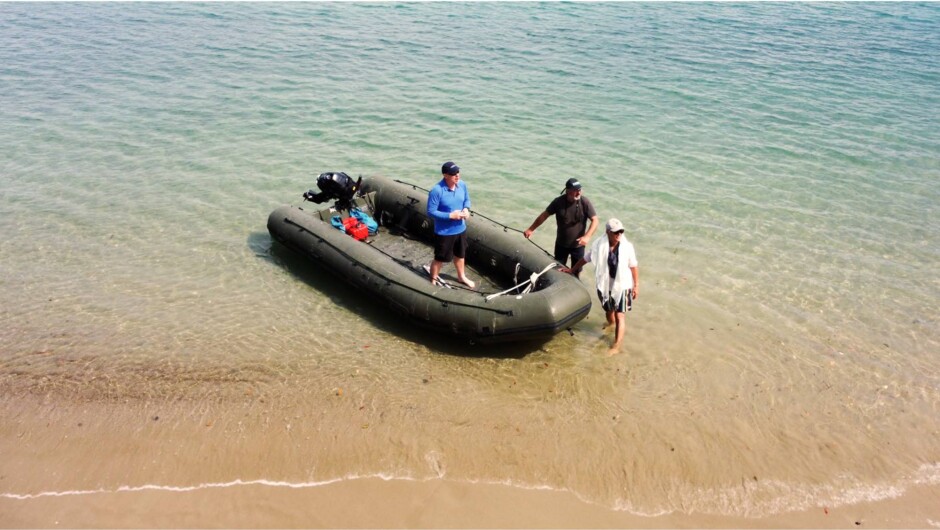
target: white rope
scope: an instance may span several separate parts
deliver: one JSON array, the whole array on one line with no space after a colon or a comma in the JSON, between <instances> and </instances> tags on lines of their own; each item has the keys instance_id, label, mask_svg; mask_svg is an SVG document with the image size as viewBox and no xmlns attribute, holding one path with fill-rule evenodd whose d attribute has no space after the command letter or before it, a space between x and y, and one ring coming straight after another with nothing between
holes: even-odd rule
<instances>
[{"instance_id":1,"label":"white rope","mask_svg":"<svg viewBox=\"0 0 940 530\"><path fill-rule=\"evenodd\" d=\"M528 280L508 289L504 291L486 296L484 300L488 301L495 298L514 291L528 284L527 288L519 294L526 294L530 292L535 285L538 278L547 271L557 266L559 264L554 262L549 264L540 272L531 274Z\"/></svg>"}]
</instances>

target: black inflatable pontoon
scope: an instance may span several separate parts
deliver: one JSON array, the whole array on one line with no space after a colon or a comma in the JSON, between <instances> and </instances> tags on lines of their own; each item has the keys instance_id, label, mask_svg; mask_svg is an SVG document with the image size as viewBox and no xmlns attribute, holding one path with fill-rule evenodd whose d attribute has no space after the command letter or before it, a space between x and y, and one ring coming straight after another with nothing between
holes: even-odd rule
<instances>
[{"instance_id":1,"label":"black inflatable pontoon","mask_svg":"<svg viewBox=\"0 0 940 530\"><path fill-rule=\"evenodd\" d=\"M591 308L591 297L577 278L557 270L558 264L544 251L515 231L473 212L467 223L469 250L466 259L468 273L478 284L474 291L453 280L443 286L432 284L424 268L433 256L433 223L426 213L427 191L416 186L380 177L367 177L359 183L356 196L319 210L309 210L294 206L282 206L270 214L267 228L275 240L310 259L416 324L438 332L449 333L474 342L490 342L546 339L583 319ZM329 220L334 216L348 217L348 206L355 206L372 216L380 225L378 233L363 241L358 241L333 226ZM453 270L452 265L445 264L444 271Z\"/></svg>"}]
</instances>

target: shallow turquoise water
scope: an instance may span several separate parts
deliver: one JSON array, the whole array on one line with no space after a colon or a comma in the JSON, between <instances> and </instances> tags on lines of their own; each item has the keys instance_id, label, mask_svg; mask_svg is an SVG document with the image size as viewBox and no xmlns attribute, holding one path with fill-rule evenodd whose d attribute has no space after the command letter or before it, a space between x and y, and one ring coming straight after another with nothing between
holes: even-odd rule
<instances>
[{"instance_id":1,"label":"shallow turquoise water","mask_svg":"<svg viewBox=\"0 0 940 530\"><path fill-rule=\"evenodd\" d=\"M448 477L570 489L588 500L643 513L684 510L762 514L829 500L888 495L912 481L937 482L940 324L938 320L940 235L940 9L930 4L446 4L0 4L0 256L0 378L7 397L50 392L64 400L185 394L198 403L234 381L262 384L282 399L318 406L305 392L341 386L350 372L369 375L359 391L397 418L383 433L409 449L387 454L386 438L367 439L362 455L330 454L332 475L381 473L419 476L446 468ZM429 186L450 158L460 165L478 211L524 229L572 175L581 179L602 216L622 219L640 257L642 288L624 355L606 360L597 309L574 332L541 346L482 359L453 354L452 345L403 327L359 296L272 247L264 223L274 206L298 200L322 171L386 175ZM495 417L508 424L537 425L498 451L487 448L507 441L486 430ZM728 491L756 469L774 485ZM669 443L687 448L679 463L658 451ZM536 232L536 242L549 248L553 232L549 225ZM557 445L540 440L545 430L556 433ZM419 383L431 372L442 387ZM603 462L584 462L583 454L604 455Z\"/></svg>"}]
</instances>

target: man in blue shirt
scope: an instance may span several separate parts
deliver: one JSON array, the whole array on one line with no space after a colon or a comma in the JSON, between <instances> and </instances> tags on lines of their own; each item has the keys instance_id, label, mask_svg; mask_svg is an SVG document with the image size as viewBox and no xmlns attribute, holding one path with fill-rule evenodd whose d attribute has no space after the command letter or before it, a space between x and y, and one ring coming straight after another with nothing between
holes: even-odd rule
<instances>
[{"instance_id":1,"label":"man in blue shirt","mask_svg":"<svg viewBox=\"0 0 940 530\"><path fill-rule=\"evenodd\" d=\"M442 180L430 189L427 205L427 213L433 220L436 237L433 262L430 267L431 283L438 283L440 270L445 262L453 262L457 272L458 280L472 289L476 285L465 275L465 260L467 248L466 225L465 219L469 218L470 199L466 185L460 181L460 168L451 160L442 165Z\"/></svg>"}]
</instances>

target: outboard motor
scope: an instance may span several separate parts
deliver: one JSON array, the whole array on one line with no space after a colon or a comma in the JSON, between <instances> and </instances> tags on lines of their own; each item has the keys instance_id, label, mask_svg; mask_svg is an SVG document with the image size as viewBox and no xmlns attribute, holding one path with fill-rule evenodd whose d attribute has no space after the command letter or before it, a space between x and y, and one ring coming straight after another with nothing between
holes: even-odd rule
<instances>
[{"instance_id":1,"label":"outboard motor","mask_svg":"<svg viewBox=\"0 0 940 530\"><path fill-rule=\"evenodd\" d=\"M319 204L333 199L337 200L334 206L337 210L349 210L352 206L352 201L356 193L360 188L362 179L361 175L355 183L345 172L327 172L319 175L317 179L317 187L321 190L318 194L311 189L303 194L304 200L314 202Z\"/></svg>"}]
</instances>

